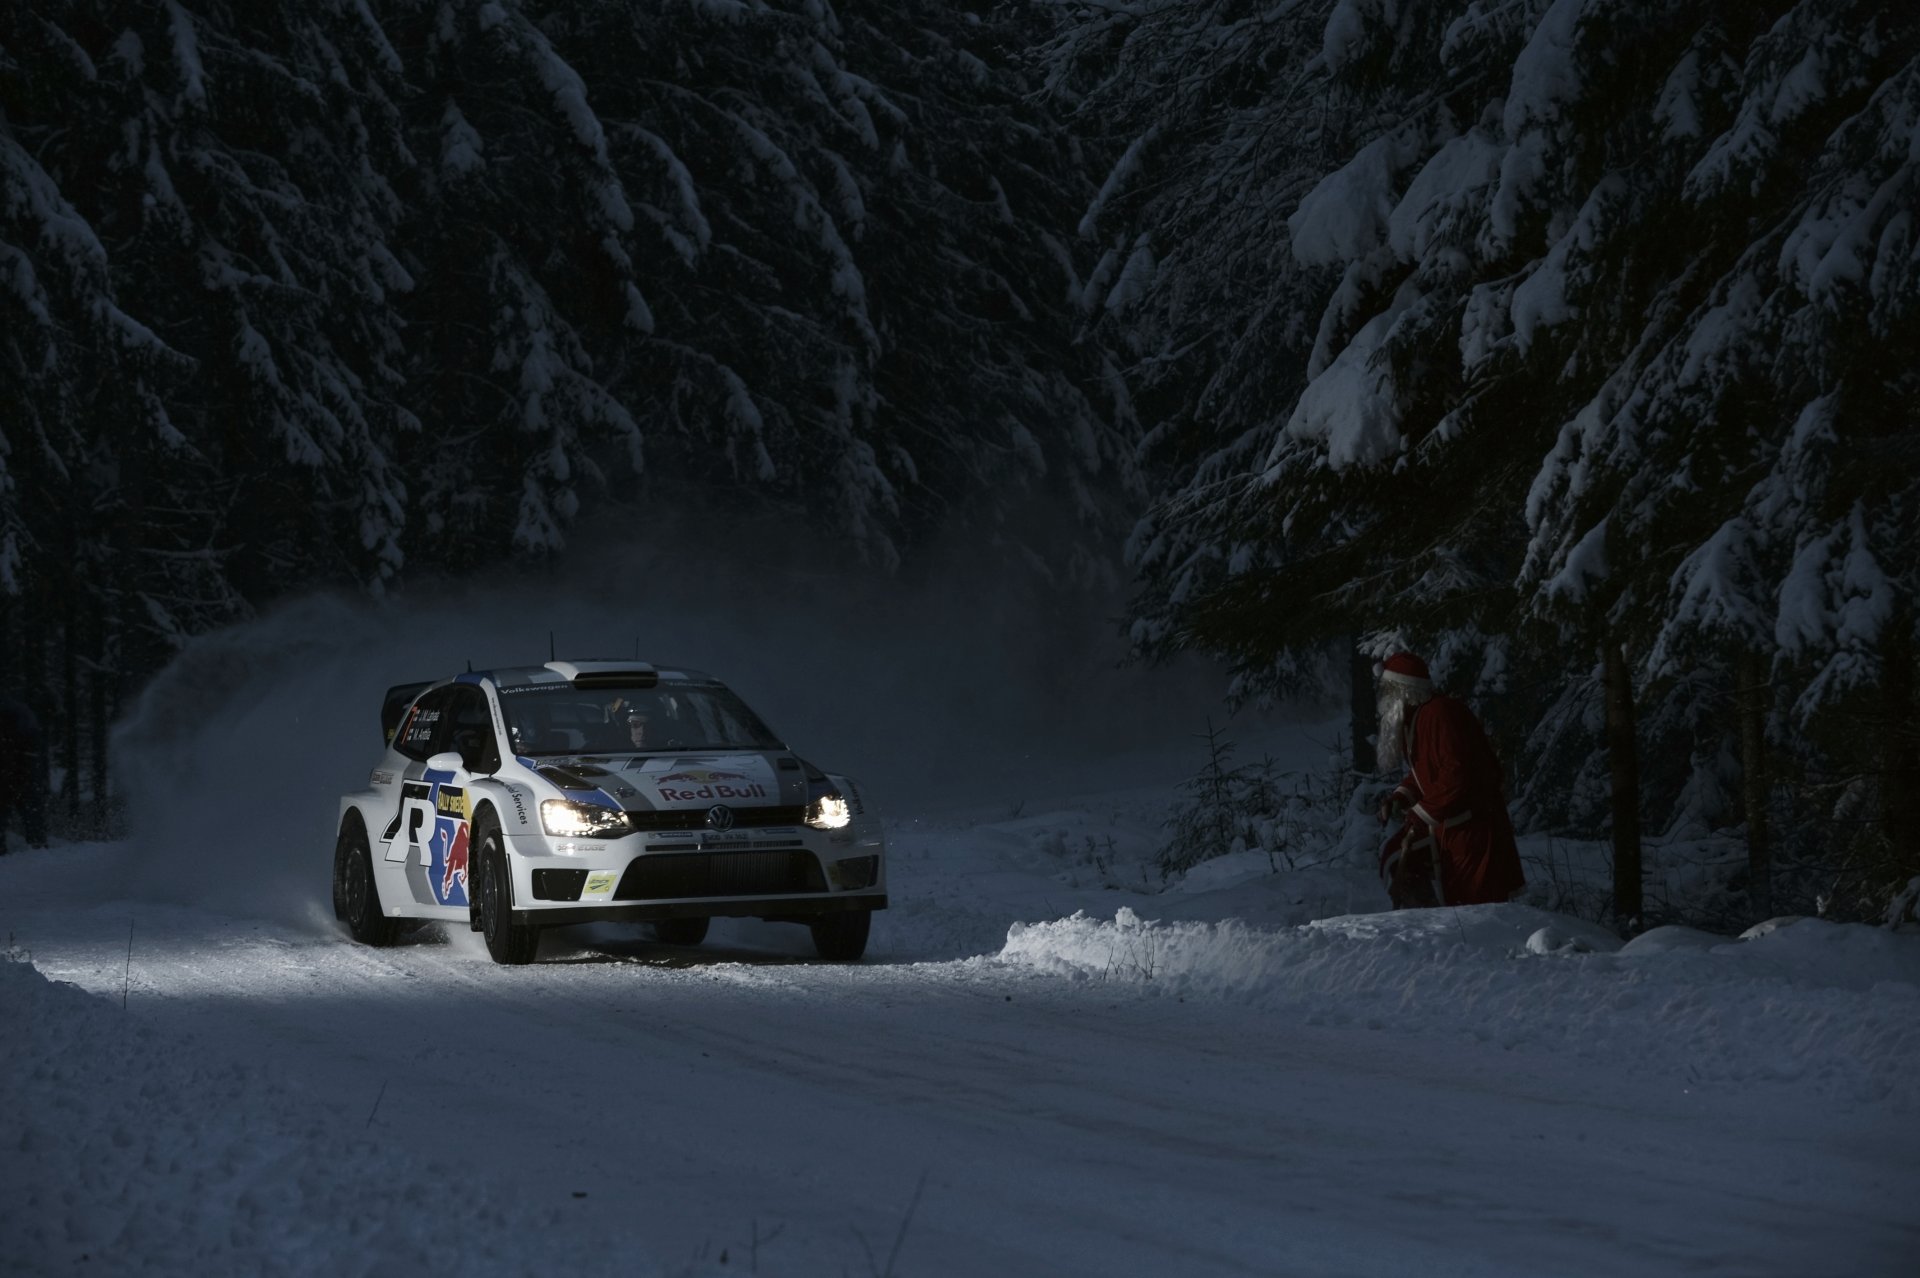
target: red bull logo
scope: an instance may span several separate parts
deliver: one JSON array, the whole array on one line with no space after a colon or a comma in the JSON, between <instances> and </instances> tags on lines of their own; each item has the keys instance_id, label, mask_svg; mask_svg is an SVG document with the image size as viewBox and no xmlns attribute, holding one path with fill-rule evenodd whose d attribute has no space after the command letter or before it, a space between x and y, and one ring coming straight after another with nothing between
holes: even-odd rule
<instances>
[{"instance_id":1,"label":"red bull logo","mask_svg":"<svg viewBox=\"0 0 1920 1278\"><path fill-rule=\"evenodd\" d=\"M740 785L720 783L688 787L660 786L658 793L663 801L674 803L696 802L712 802L718 800L751 800L768 798L768 792L765 786L755 783Z\"/></svg>"},{"instance_id":2,"label":"red bull logo","mask_svg":"<svg viewBox=\"0 0 1920 1278\"><path fill-rule=\"evenodd\" d=\"M659 783L706 784L717 782L746 781L751 780L746 774L730 771L695 769L690 769L667 774L658 778Z\"/></svg>"},{"instance_id":3,"label":"red bull logo","mask_svg":"<svg viewBox=\"0 0 1920 1278\"><path fill-rule=\"evenodd\" d=\"M458 821L450 837L442 871L440 896L445 901L449 901L457 884L464 899L469 876L469 822Z\"/></svg>"}]
</instances>

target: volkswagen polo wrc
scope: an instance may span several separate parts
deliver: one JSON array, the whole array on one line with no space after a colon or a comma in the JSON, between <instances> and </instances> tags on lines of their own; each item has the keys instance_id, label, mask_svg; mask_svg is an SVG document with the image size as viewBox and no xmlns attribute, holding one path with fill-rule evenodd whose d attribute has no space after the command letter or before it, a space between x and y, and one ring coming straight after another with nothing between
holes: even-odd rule
<instances>
[{"instance_id":1,"label":"volkswagen polo wrc","mask_svg":"<svg viewBox=\"0 0 1920 1278\"><path fill-rule=\"evenodd\" d=\"M724 683L694 670L615 661L553 661L541 666L466 673L440 683L390 688L381 711L387 750L362 790L342 797L333 871L333 908L357 941L375 946L392 943L407 920L459 921L484 934L489 954L500 964L530 963L543 928L594 921L645 921L668 943L698 944L713 917L749 917L807 923L821 958L854 961L865 952L872 912L887 906L884 836L851 779L822 772L795 754Z\"/></svg>"}]
</instances>

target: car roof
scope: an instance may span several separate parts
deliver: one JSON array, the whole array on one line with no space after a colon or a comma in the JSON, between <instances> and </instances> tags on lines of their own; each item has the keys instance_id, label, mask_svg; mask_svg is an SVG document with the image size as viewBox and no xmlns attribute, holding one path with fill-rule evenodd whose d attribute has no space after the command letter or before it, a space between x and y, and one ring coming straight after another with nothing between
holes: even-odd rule
<instances>
[{"instance_id":1,"label":"car roof","mask_svg":"<svg viewBox=\"0 0 1920 1278\"><path fill-rule=\"evenodd\" d=\"M476 681L486 677L502 688L570 684L584 682L607 685L629 680L643 686L658 681L681 682L715 682L712 675L684 666L667 666L632 660L600 659L556 660L537 666L503 667L459 677Z\"/></svg>"}]
</instances>

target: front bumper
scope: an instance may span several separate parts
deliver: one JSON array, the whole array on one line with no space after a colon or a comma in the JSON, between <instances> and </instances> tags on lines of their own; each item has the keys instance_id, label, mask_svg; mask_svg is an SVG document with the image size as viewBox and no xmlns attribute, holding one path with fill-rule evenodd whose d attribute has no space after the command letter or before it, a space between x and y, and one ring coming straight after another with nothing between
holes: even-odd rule
<instances>
[{"instance_id":1,"label":"front bumper","mask_svg":"<svg viewBox=\"0 0 1920 1278\"><path fill-rule=\"evenodd\" d=\"M536 909L516 909L511 912L515 925L556 926L600 922L643 922L686 917L744 917L775 921L806 921L824 915L855 911L885 909L888 903L885 893L843 893L829 896L677 901L548 906Z\"/></svg>"},{"instance_id":2,"label":"front bumper","mask_svg":"<svg viewBox=\"0 0 1920 1278\"><path fill-rule=\"evenodd\" d=\"M886 908L886 844L876 822L861 822L845 833L783 828L730 836L662 833L600 842L536 836L510 839L514 918L519 924L554 925L592 921L643 921L690 917L802 918L843 911Z\"/></svg>"}]
</instances>

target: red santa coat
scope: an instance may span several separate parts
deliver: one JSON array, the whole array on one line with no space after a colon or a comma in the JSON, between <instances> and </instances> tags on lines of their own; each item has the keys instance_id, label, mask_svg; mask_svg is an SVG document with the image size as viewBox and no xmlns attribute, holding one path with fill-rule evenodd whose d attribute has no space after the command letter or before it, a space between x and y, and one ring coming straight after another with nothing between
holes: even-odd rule
<instances>
[{"instance_id":1,"label":"red santa coat","mask_svg":"<svg viewBox=\"0 0 1920 1278\"><path fill-rule=\"evenodd\" d=\"M1388 847L1413 849L1431 841L1438 851L1440 903L1451 905L1508 901L1525 883L1506 803L1501 768L1491 744L1472 710L1458 698L1438 694L1415 710L1408 728L1409 773L1395 793L1410 810L1408 826ZM1408 869L1430 875L1432 865L1421 855Z\"/></svg>"}]
</instances>

